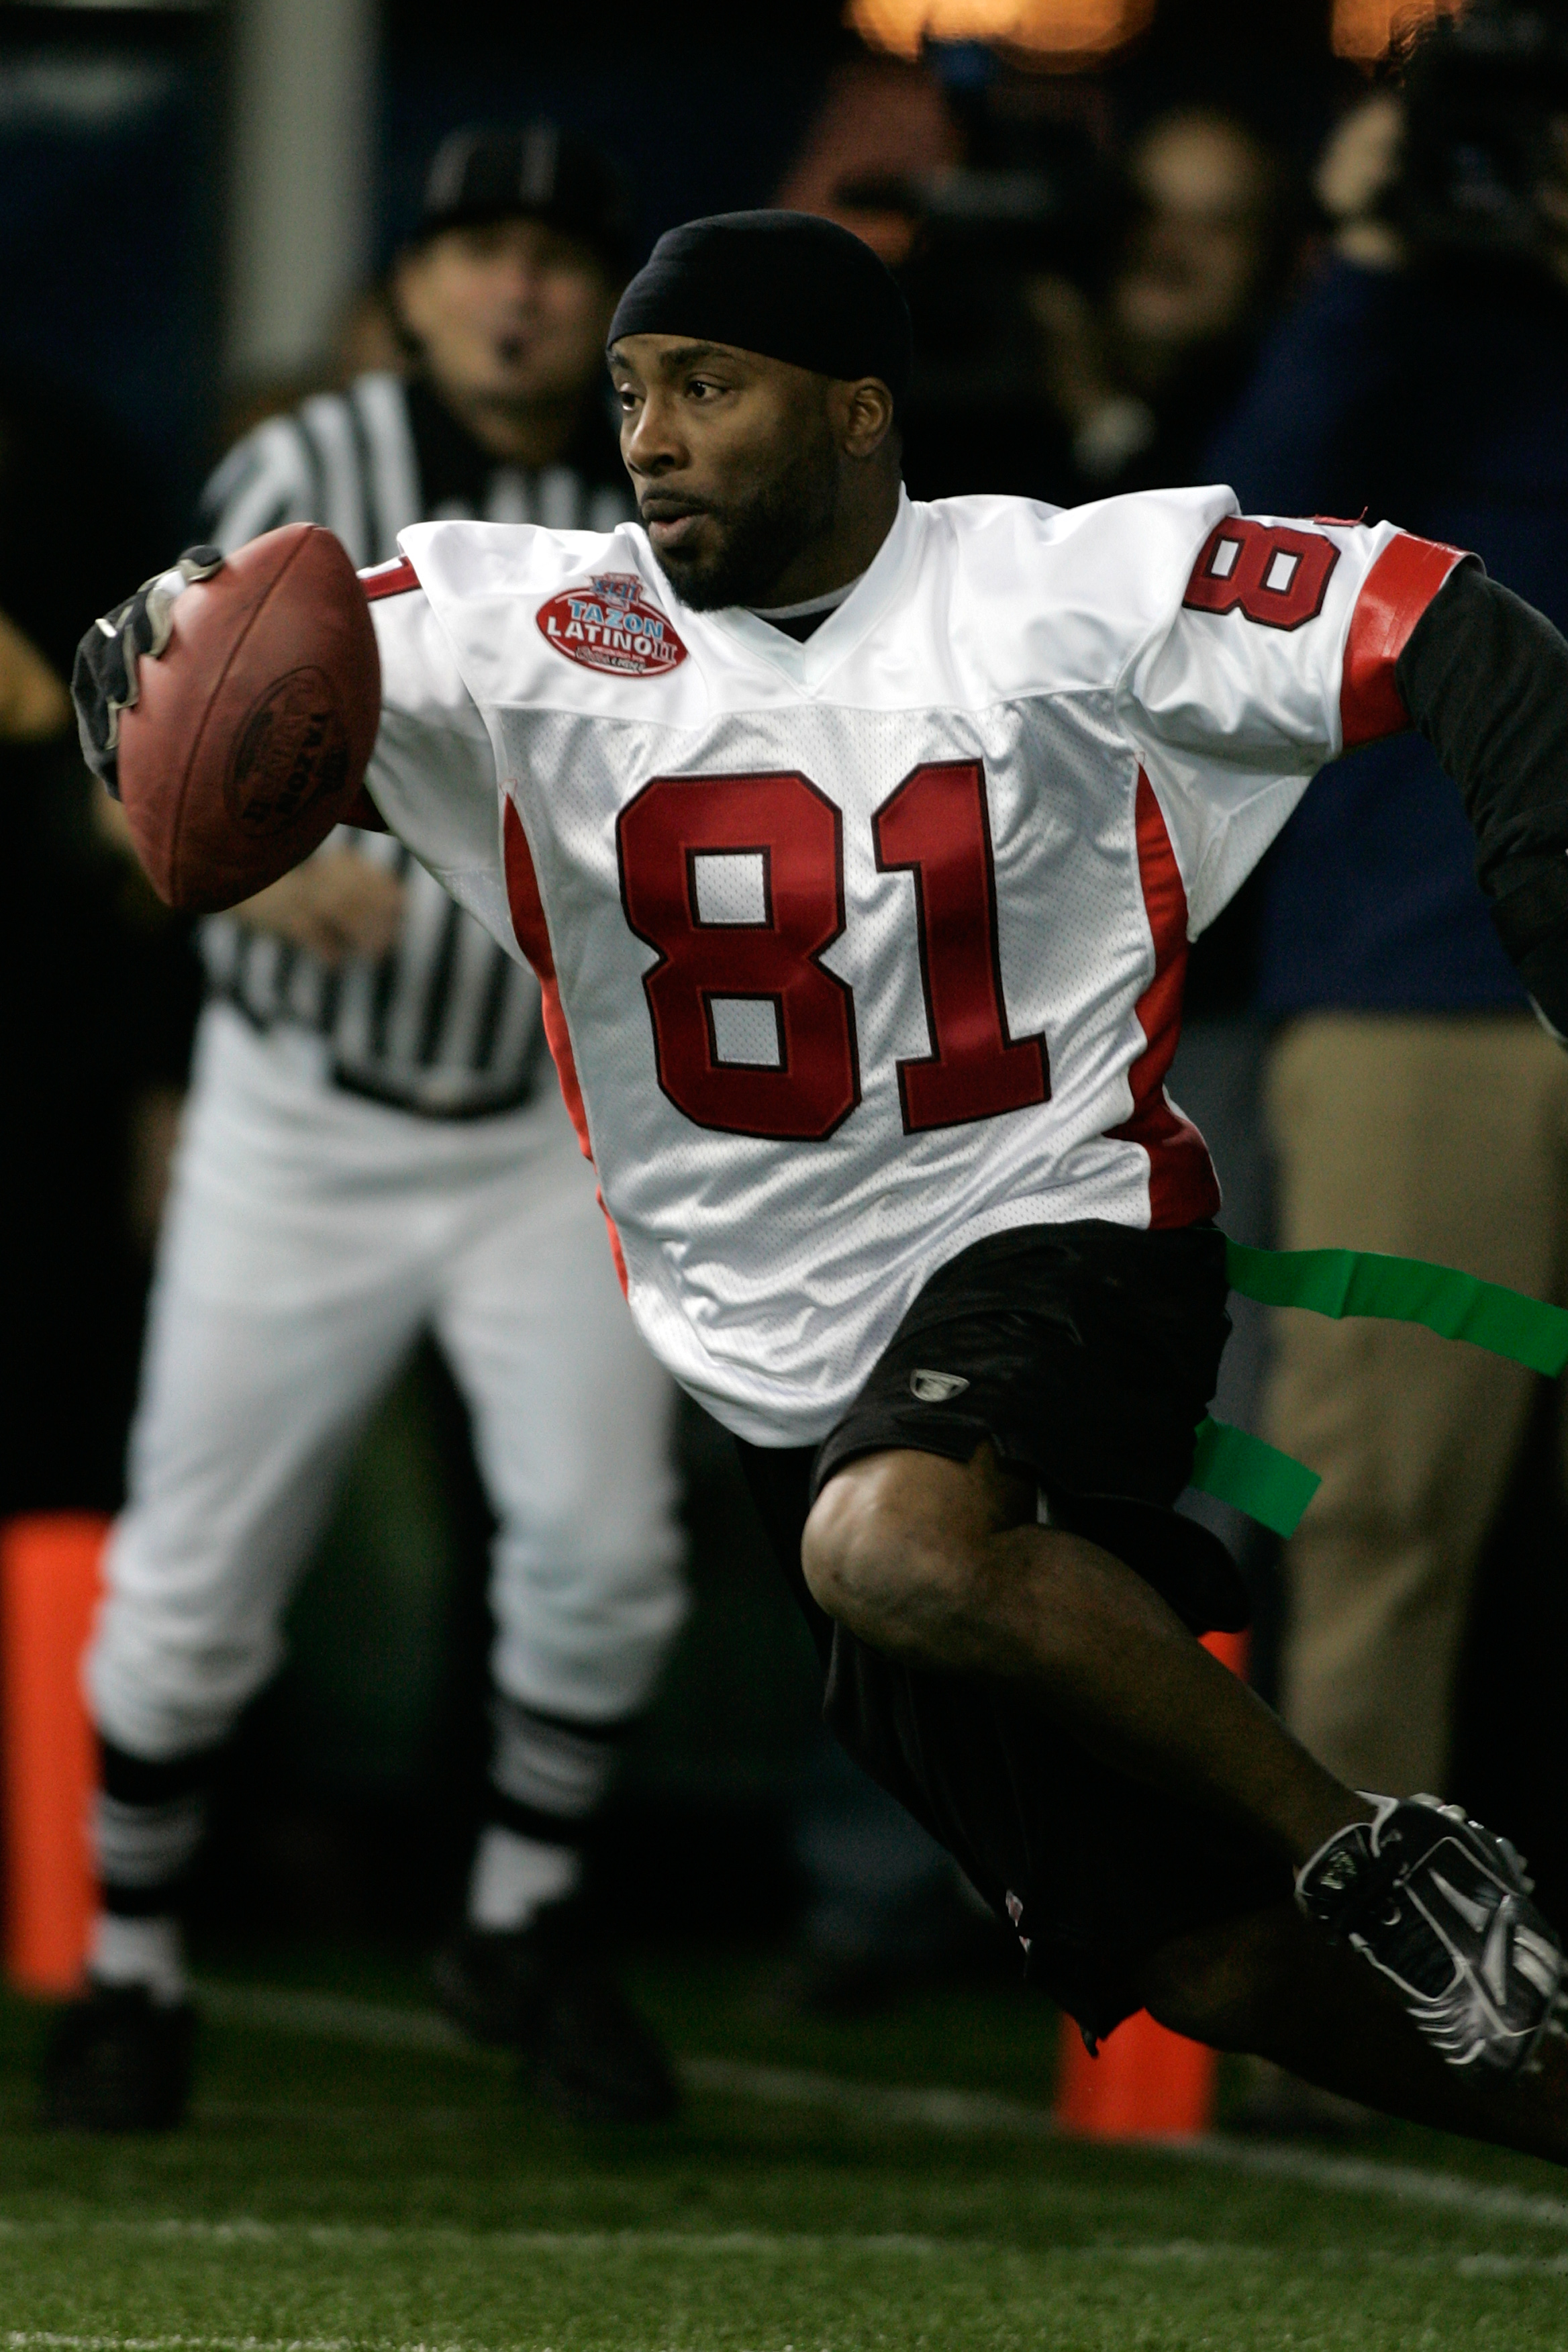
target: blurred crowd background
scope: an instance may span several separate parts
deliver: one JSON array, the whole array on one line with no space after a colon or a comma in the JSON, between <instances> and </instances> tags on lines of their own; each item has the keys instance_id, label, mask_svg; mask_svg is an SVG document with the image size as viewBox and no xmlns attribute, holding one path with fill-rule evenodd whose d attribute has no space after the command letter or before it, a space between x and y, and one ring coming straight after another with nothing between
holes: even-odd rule
<instances>
[{"instance_id":1,"label":"blurred crowd background","mask_svg":"<svg viewBox=\"0 0 1568 2352\"><path fill-rule=\"evenodd\" d=\"M388 0L194 0L183 6L0 5L0 765L6 816L7 1303L3 1512L119 1507L149 1269L203 983L195 948L107 837L75 751L60 688L83 626L189 541L203 481L258 420L416 355L399 273L439 144L460 125L552 123L593 142L625 176L634 267L661 229L693 215L776 202L829 215L864 236L901 276L917 324L906 471L914 496L1005 491L1066 504L1178 481L1231 480L1249 511L1384 515L1481 551L1507 583L1568 621L1568 44L1549 10L1411 0L841 0L740 9L691 0L614 11ZM1471 881L1463 819L1414 744L1346 762L1194 956L1176 1096L1211 1137L1237 1237L1404 1247L1556 1293L1568 1118ZM1527 1842L1549 1892L1568 1888L1552 1660L1567 1623L1555 1400L1522 1381L1444 1390L1414 1335L1321 1358L1257 1317L1239 1324L1220 1408L1326 1469L1321 1538L1292 1565L1254 1530L1228 1523L1258 1596L1252 1671L1343 1770L1439 1780ZM195 1896L215 1934L383 1934L424 1941L458 1898L484 1779L487 1509L459 1398L427 1348L378 1407L291 1618L289 1662L245 1718ZM812 1664L719 1431L683 1407L678 1448L691 1612L606 1816L595 1869L619 1919L650 1930L773 1937L846 2000L973 1957L972 1927L940 1869L843 1779L816 1734ZM1406 87L1403 45L1436 20L1471 44ZM1369 1717L1410 1732L1390 1759Z\"/></svg>"}]
</instances>

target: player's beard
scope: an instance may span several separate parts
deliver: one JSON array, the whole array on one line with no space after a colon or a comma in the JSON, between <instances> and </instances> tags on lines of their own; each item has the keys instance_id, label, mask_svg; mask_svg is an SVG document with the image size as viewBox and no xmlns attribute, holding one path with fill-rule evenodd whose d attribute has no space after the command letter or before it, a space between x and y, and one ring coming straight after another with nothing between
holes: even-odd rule
<instances>
[{"instance_id":1,"label":"player's beard","mask_svg":"<svg viewBox=\"0 0 1568 2352\"><path fill-rule=\"evenodd\" d=\"M658 552L658 561L686 605L699 612L730 606L763 606L779 601L773 584L805 549L832 531L837 510L837 474L831 445L796 446L786 467L743 499L704 502L703 510L719 528L718 546L695 557L678 550Z\"/></svg>"}]
</instances>

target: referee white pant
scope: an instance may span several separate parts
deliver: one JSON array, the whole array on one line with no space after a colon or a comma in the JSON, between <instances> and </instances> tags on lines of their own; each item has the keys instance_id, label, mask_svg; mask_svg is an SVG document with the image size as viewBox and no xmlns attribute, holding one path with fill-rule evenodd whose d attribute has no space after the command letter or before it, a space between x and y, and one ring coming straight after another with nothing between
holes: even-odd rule
<instances>
[{"instance_id":1,"label":"referee white pant","mask_svg":"<svg viewBox=\"0 0 1568 2352\"><path fill-rule=\"evenodd\" d=\"M320 1040L297 1030L259 1037L226 1005L204 1014L193 1088L159 1253L125 1507L107 1550L107 1594L85 1671L89 1704L101 1735L132 1756L160 1763L216 1744L282 1657L281 1620L330 1511L341 1472L368 1415L425 1329L434 1333L471 1412L479 1468L500 1525L492 1556L493 1682L507 1699L586 1726L617 1723L643 1704L683 1612L670 1455L671 1386L637 1337L616 1281L593 1184L548 1072L526 1110L473 1122L432 1121L343 1095L324 1083Z\"/></svg>"}]
</instances>

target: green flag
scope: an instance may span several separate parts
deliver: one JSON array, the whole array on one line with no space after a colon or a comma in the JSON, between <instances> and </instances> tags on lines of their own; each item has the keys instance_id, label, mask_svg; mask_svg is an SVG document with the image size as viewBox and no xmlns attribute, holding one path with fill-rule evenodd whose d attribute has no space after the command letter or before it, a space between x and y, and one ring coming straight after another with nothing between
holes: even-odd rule
<instances>
[{"instance_id":1,"label":"green flag","mask_svg":"<svg viewBox=\"0 0 1568 2352\"><path fill-rule=\"evenodd\" d=\"M1302 1308L1336 1318L1355 1316L1417 1323L1446 1338L1466 1340L1553 1378L1568 1365L1568 1312L1496 1284L1423 1261L1346 1249L1274 1252L1226 1242L1227 1273L1235 1291L1265 1304ZM1284 1538L1292 1534L1321 1481L1318 1475L1279 1450L1239 1430L1210 1419L1198 1425L1191 1485L1241 1509Z\"/></svg>"}]
</instances>

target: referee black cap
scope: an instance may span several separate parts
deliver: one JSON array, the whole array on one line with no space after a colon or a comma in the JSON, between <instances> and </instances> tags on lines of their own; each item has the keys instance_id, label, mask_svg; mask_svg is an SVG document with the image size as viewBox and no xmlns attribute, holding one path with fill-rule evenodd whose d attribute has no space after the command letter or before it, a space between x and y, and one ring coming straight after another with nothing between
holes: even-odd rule
<instances>
[{"instance_id":1,"label":"referee black cap","mask_svg":"<svg viewBox=\"0 0 1568 2352\"><path fill-rule=\"evenodd\" d=\"M424 239L447 229L515 218L538 220L591 246L616 272L628 270L634 257L630 202L625 180L610 159L593 142L552 121L539 119L520 127L469 125L455 130L442 142L429 166L416 236Z\"/></svg>"},{"instance_id":2,"label":"referee black cap","mask_svg":"<svg viewBox=\"0 0 1568 2352\"><path fill-rule=\"evenodd\" d=\"M820 217L784 210L739 212L695 220L666 233L623 294L609 331L608 342L638 333L665 333L730 345L838 379L880 378L900 406L908 388L912 355L911 320L903 295L879 255L847 229Z\"/></svg>"}]
</instances>

